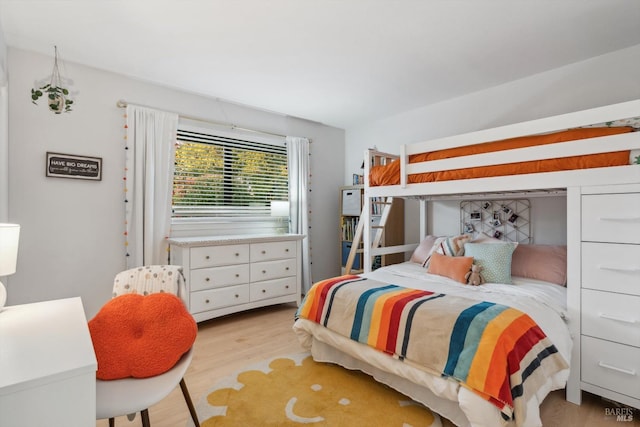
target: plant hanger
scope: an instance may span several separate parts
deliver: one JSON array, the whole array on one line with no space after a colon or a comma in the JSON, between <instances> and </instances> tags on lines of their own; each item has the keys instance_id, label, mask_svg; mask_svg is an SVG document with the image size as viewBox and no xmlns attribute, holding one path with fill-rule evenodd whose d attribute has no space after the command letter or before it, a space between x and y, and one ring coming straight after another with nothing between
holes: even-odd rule
<instances>
[{"instance_id":1,"label":"plant hanger","mask_svg":"<svg viewBox=\"0 0 640 427\"><path fill-rule=\"evenodd\" d=\"M38 88L31 88L31 94L32 102L37 105L36 101L46 93L47 95L47 102L49 109L56 114L67 113L72 111L71 108L74 102L70 97L69 89L63 86L64 78L61 76L58 63L58 55L57 46L54 46L55 54L54 59L54 63L49 83L46 84Z\"/></svg>"}]
</instances>

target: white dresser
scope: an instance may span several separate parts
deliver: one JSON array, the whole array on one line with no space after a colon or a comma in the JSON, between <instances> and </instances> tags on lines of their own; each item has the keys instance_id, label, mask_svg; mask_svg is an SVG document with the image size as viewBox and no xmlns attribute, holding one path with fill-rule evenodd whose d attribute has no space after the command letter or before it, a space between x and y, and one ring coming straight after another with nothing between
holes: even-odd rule
<instances>
[{"instance_id":1,"label":"white dresser","mask_svg":"<svg viewBox=\"0 0 640 427\"><path fill-rule=\"evenodd\" d=\"M290 302L300 303L301 293L301 242L304 235L285 234L281 235L248 235L174 238L169 239L171 264L182 266L185 275L189 310L197 322L228 314L254 308L275 304Z\"/></svg>"},{"instance_id":2,"label":"white dresser","mask_svg":"<svg viewBox=\"0 0 640 427\"><path fill-rule=\"evenodd\" d=\"M96 409L96 374L97 364L85 314L79 297L6 307L0 313L0 427L46 426L83 427L95 425Z\"/></svg>"},{"instance_id":3,"label":"white dresser","mask_svg":"<svg viewBox=\"0 0 640 427\"><path fill-rule=\"evenodd\" d=\"M640 409L640 185L621 186L583 187L581 198L581 288L580 379L581 389Z\"/></svg>"}]
</instances>

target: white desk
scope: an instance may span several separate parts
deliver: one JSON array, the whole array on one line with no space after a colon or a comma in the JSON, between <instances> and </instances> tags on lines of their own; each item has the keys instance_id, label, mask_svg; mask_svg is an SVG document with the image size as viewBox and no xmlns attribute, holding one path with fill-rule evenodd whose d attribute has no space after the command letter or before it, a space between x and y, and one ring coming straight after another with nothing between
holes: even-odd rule
<instances>
[{"instance_id":1,"label":"white desk","mask_svg":"<svg viewBox=\"0 0 640 427\"><path fill-rule=\"evenodd\" d=\"M85 427L95 425L96 403L95 375L97 364L82 304L80 298L72 298L6 307L0 312L0 427L44 426L55 427Z\"/></svg>"}]
</instances>

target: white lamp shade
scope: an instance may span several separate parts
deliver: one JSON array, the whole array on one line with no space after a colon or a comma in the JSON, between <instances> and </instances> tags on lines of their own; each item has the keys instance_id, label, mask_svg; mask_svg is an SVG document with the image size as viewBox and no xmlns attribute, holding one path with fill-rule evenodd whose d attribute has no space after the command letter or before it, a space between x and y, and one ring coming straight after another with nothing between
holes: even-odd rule
<instances>
[{"instance_id":1,"label":"white lamp shade","mask_svg":"<svg viewBox=\"0 0 640 427\"><path fill-rule=\"evenodd\" d=\"M18 248L19 239L20 225L16 224L10 224L2 223L0 226L0 277L10 275L16 273L16 268Z\"/></svg>"},{"instance_id":2,"label":"white lamp shade","mask_svg":"<svg viewBox=\"0 0 640 427\"><path fill-rule=\"evenodd\" d=\"M272 217L288 217L290 213L289 210L290 209L288 201L271 201L270 210Z\"/></svg>"}]
</instances>

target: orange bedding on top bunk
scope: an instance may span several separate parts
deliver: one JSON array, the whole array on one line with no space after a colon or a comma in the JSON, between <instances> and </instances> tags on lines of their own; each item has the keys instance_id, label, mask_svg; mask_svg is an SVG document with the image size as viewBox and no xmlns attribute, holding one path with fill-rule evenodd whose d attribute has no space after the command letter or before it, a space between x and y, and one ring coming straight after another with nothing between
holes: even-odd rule
<instances>
[{"instance_id":1,"label":"orange bedding on top bunk","mask_svg":"<svg viewBox=\"0 0 640 427\"><path fill-rule=\"evenodd\" d=\"M629 150L624 151L541 160L490 166L459 169L408 175L408 183L418 183L453 180L534 173L625 165L629 164ZM597 128L579 128L547 134L520 137L485 143L466 146L413 155L409 156L409 163L416 163L431 160L435 160L532 146L550 144L574 140L631 132L634 127L599 127ZM370 172L370 185L375 186L400 184L400 162L396 160L385 166L373 166Z\"/></svg>"}]
</instances>

